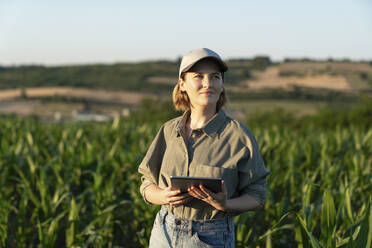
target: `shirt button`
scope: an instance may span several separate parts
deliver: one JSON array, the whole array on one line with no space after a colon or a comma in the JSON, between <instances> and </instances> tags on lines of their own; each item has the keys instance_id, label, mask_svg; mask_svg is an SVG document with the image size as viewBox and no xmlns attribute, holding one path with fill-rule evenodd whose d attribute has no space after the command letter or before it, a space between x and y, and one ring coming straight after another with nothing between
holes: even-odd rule
<instances>
[{"instance_id":1,"label":"shirt button","mask_svg":"<svg viewBox=\"0 0 372 248\"><path fill-rule=\"evenodd\" d=\"M177 219L176 218L175 223L176 225L180 225L181 224L181 220Z\"/></svg>"}]
</instances>

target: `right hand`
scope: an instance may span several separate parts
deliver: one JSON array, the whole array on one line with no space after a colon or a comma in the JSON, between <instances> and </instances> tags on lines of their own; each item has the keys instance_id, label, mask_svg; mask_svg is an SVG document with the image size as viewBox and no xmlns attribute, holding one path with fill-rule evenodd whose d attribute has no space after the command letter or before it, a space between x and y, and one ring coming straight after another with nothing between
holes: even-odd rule
<instances>
[{"instance_id":1,"label":"right hand","mask_svg":"<svg viewBox=\"0 0 372 248\"><path fill-rule=\"evenodd\" d=\"M192 200L192 197L187 193L182 193L181 190L177 189L173 189L170 187L165 188L167 189L163 189L162 193L161 191L161 196L163 200L163 204L168 204L172 206L175 206L182 205Z\"/></svg>"}]
</instances>

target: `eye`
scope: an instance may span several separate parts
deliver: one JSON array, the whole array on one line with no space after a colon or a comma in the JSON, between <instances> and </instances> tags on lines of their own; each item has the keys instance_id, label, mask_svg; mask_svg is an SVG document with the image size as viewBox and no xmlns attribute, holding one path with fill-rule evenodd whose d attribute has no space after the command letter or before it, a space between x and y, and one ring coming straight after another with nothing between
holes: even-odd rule
<instances>
[{"instance_id":1,"label":"eye","mask_svg":"<svg viewBox=\"0 0 372 248\"><path fill-rule=\"evenodd\" d=\"M194 78L201 79L202 77L202 75L198 74L196 74L195 73Z\"/></svg>"},{"instance_id":2,"label":"eye","mask_svg":"<svg viewBox=\"0 0 372 248\"><path fill-rule=\"evenodd\" d=\"M216 79L221 79L221 75L219 74L213 74L213 78Z\"/></svg>"}]
</instances>

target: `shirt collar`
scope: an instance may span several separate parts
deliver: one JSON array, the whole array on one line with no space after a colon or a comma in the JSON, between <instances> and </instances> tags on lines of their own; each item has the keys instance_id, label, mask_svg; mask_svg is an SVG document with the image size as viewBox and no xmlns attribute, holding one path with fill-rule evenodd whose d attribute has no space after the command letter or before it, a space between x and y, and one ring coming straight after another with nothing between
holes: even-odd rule
<instances>
[{"instance_id":1,"label":"shirt collar","mask_svg":"<svg viewBox=\"0 0 372 248\"><path fill-rule=\"evenodd\" d=\"M178 123L176 127L177 132L177 136L182 136L182 131L191 112L189 111L191 110L188 110L183 113L185 114L183 114L181 119Z\"/></svg>"},{"instance_id":2,"label":"shirt collar","mask_svg":"<svg viewBox=\"0 0 372 248\"><path fill-rule=\"evenodd\" d=\"M217 133L224 124L226 120L226 116L225 112L221 109L201 128L199 129L201 130L209 136L212 137L216 137ZM192 111L188 110L184 112L184 113L176 128L177 132L177 136L180 136L185 125L188 117L189 117L191 112Z\"/></svg>"},{"instance_id":3,"label":"shirt collar","mask_svg":"<svg viewBox=\"0 0 372 248\"><path fill-rule=\"evenodd\" d=\"M213 116L211 120L209 120L205 126L201 129L209 136L214 137L218 134L217 133L222 127L225 124L226 118L225 112L221 109Z\"/></svg>"}]
</instances>

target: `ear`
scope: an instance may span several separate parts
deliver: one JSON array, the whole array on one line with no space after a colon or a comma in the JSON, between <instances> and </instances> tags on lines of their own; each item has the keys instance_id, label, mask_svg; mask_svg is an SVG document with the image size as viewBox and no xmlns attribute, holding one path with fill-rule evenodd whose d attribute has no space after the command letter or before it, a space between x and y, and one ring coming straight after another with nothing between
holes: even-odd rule
<instances>
[{"instance_id":1,"label":"ear","mask_svg":"<svg viewBox=\"0 0 372 248\"><path fill-rule=\"evenodd\" d=\"M183 79L181 77L178 82L179 83L181 92L184 92L185 91L184 87L184 83L185 83Z\"/></svg>"}]
</instances>

